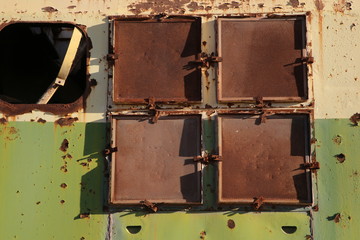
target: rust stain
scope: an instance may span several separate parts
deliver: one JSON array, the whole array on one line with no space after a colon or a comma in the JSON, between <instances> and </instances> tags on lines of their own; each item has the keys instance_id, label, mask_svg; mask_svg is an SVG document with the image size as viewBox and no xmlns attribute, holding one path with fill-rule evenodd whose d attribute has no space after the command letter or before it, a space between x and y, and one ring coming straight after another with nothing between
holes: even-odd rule
<instances>
[{"instance_id":1,"label":"rust stain","mask_svg":"<svg viewBox=\"0 0 360 240\"><path fill-rule=\"evenodd\" d=\"M90 219L90 214L88 213L82 213L82 215L81 213L79 217L82 219Z\"/></svg>"},{"instance_id":2,"label":"rust stain","mask_svg":"<svg viewBox=\"0 0 360 240\"><path fill-rule=\"evenodd\" d=\"M50 6L48 6L41 9L43 12L48 12L51 13L59 11L58 10Z\"/></svg>"},{"instance_id":3,"label":"rust stain","mask_svg":"<svg viewBox=\"0 0 360 240\"><path fill-rule=\"evenodd\" d=\"M323 0L315 0L315 4L316 8L320 11L324 9L325 6L323 2L321 1Z\"/></svg>"},{"instance_id":4,"label":"rust stain","mask_svg":"<svg viewBox=\"0 0 360 240\"><path fill-rule=\"evenodd\" d=\"M335 156L338 162L339 161L341 163L343 163L346 159L344 154L342 153L336 155Z\"/></svg>"},{"instance_id":5,"label":"rust stain","mask_svg":"<svg viewBox=\"0 0 360 240\"><path fill-rule=\"evenodd\" d=\"M76 121L78 121L78 118L77 117L73 118L69 117L70 118L61 118L56 121L55 120L55 124L57 124L62 127L65 126L73 126L73 123Z\"/></svg>"},{"instance_id":6,"label":"rust stain","mask_svg":"<svg viewBox=\"0 0 360 240\"><path fill-rule=\"evenodd\" d=\"M145 0L147 1L136 2L138 3L133 3L127 6L129 10L133 13L137 15L143 12L151 10L151 14L166 13L177 13L182 14L186 12L185 7L184 9L185 4L189 4L192 0L164 0L159 2L150 0Z\"/></svg>"},{"instance_id":7,"label":"rust stain","mask_svg":"<svg viewBox=\"0 0 360 240\"><path fill-rule=\"evenodd\" d=\"M60 187L65 189L66 187L67 189L67 184L66 183L62 183L60 186Z\"/></svg>"},{"instance_id":8,"label":"rust stain","mask_svg":"<svg viewBox=\"0 0 360 240\"><path fill-rule=\"evenodd\" d=\"M291 6L295 8L299 6L300 2L299 4L299 0L290 0L289 3Z\"/></svg>"},{"instance_id":9,"label":"rust stain","mask_svg":"<svg viewBox=\"0 0 360 240\"><path fill-rule=\"evenodd\" d=\"M342 137L338 135L333 138L333 142L338 145L340 145L342 142Z\"/></svg>"},{"instance_id":10,"label":"rust stain","mask_svg":"<svg viewBox=\"0 0 360 240\"><path fill-rule=\"evenodd\" d=\"M259 8L263 8L264 7L264 3L259 3L258 6Z\"/></svg>"},{"instance_id":11,"label":"rust stain","mask_svg":"<svg viewBox=\"0 0 360 240\"><path fill-rule=\"evenodd\" d=\"M205 239L206 233L206 231L202 231L201 233L200 231L200 239Z\"/></svg>"},{"instance_id":12,"label":"rust stain","mask_svg":"<svg viewBox=\"0 0 360 240\"><path fill-rule=\"evenodd\" d=\"M4 125L7 124L7 120L4 118L0 118L0 124Z\"/></svg>"},{"instance_id":13,"label":"rust stain","mask_svg":"<svg viewBox=\"0 0 360 240\"><path fill-rule=\"evenodd\" d=\"M64 152L66 152L69 146L69 141L66 139L64 139L59 149Z\"/></svg>"},{"instance_id":14,"label":"rust stain","mask_svg":"<svg viewBox=\"0 0 360 240\"><path fill-rule=\"evenodd\" d=\"M313 211L318 212L319 211L319 207L320 206L316 205L312 207Z\"/></svg>"},{"instance_id":15,"label":"rust stain","mask_svg":"<svg viewBox=\"0 0 360 240\"><path fill-rule=\"evenodd\" d=\"M65 200L61 200L60 203L63 204L65 203Z\"/></svg>"},{"instance_id":16,"label":"rust stain","mask_svg":"<svg viewBox=\"0 0 360 240\"><path fill-rule=\"evenodd\" d=\"M220 5L219 4L218 9L223 10L227 10L231 8L229 6L231 5L228 3L224 3Z\"/></svg>"},{"instance_id":17,"label":"rust stain","mask_svg":"<svg viewBox=\"0 0 360 240\"><path fill-rule=\"evenodd\" d=\"M46 123L46 120L45 120L41 118L40 118L36 121L39 123L44 123L42 124Z\"/></svg>"},{"instance_id":18,"label":"rust stain","mask_svg":"<svg viewBox=\"0 0 360 240\"><path fill-rule=\"evenodd\" d=\"M16 128L12 127L9 129L9 134L17 134L18 130Z\"/></svg>"},{"instance_id":19,"label":"rust stain","mask_svg":"<svg viewBox=\"0 0 360 240\"><path fill-rule=\"evenodd\" d=\"M230 219L227 221L227 226L231 229L235 228L235 224L234 220Z\"/></svg>"},{"instance_id":20,"label":"rust stain","mask_svg":"<svg viewBox=\"0 0 360 240\"><path fill-rule=\"evenodd\" d=\"M235 9L240 7L241 4L239 2L233 1L232 1L230 5L231 8L235 8Z\"/></svg>"},{"instance_id":21,"label":"rust stain","mask_svg":"<svg viewBox=\"0 0 360 240\"><path fill-rule=\"evenodd\" d=\"M335 215L334 221L335 223L339 223L341 218L341 217L340 213L339 213Z\"/></svg>"},{"instance_id":22,"label":"rust stain","mask_svg":"<svg viewBox=\"0 0 360 240\"><path fill-rule=\"evenodd\" d=\"M194 12L194 11L203 10L205 9L204 6L199 5L197 2L192 2L186 6L189 8L189 11Z\"/></svg>"},{"instance_id":23,"label":"rust stain","mask_svg":"<svg viewBox=\"0 0 360 240\"><path fill-rule=\"evenodd\" d=\"M335 12L345 13L344 12L345 10L350 11L348 10L352 10L352 6L351 2L350 2L343 0L338 0L338 2L336 3L334 3L333 8Z\"/></svg>"}]
</instances>

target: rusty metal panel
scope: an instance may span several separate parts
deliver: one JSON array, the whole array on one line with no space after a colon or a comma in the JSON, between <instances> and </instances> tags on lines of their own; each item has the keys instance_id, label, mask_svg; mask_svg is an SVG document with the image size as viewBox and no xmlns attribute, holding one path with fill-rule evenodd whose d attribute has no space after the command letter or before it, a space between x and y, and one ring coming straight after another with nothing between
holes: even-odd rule
<instances>
[{"instance_id":1,"label":"rusty metal panel","mask_svg":"<svg viewBox=\"0 0 360 240\"><path fill-rule=\"evenodd\" d=\"M307 96L306 75L306 65L304 61L303 51L306 45L304 20L300 19L222 19L218 20L218 28L219 54L223 59L219 66L219 86L218 95L220 101L230 101L253 100L260 97L267 100L292 101L305 100Z\"/></svg>"},{"instance_id":2,"label":"rusty metal panel","mask_svg":"<svg viewBox=\"0 0 360 240\"><path fill-rule=\"evenodd\" d=\"M160 117L155 125L142 117L131 116L114 118L113 123L115 142L118 150L114 155L112 170L112 203L121 204L136 204L145 199L152 202L181 203L199 203L201 200L201 173L200 164L194 163L193 157L199 155L201 150L201 120L200 116L174 116Z\"/></svg>"},{"instance_id":3,"label":"rusty metal panel","mask_svg":"<svg viewBox=\"0 0 360 240\"><path fill-rule=\"evenodd\" d=\"M119 103L145 103L147 99L153 98L157 102L173 102L201 101L201 70L189 62L196 60L196 56L201 52L201 24L200 20L191 18L170 18L161 20L136 20L132 21L126 20L118 20L114 22L114 52L117 58L114 62L114 102Z\"/></svg>"},{"instance_id":4,"label":"rusty metal panel","mask_svg":"<svg viewBox=\"0 0 360 240\"><path fill-rule=\"evenodd\" d=\"M310 192L309 172L301 167L306 161L308 153L308 116L304 115L279 115L269 116L264 123L260 123L260 118L248 115L221 115L219 128L220 132L220 153L224 159L219 166L219 201L224 203L239 202L251 202L256 198L262 197L266 202L277 203L311 203Z\"/></svg>"}]
</instances>

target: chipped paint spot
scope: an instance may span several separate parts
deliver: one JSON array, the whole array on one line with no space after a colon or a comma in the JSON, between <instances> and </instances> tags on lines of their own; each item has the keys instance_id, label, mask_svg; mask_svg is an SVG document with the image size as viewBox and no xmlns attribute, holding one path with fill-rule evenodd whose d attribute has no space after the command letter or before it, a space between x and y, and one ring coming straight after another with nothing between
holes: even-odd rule
<instances>
[{"instance_id":1,"label":"chipped paint spot","mask_svg":"<svg viewBox=\"0 0 360 240\"><path fill-rule=\"evenodd\" d=\"M77 117L73 118L69 117L70 118L61 118L56 121L55 120L55 124L57 124L62 127L65 126L73 126L73 123L76 121L78 121L78 118Z\"/></svg>"},{"instance_id":2,"label":"chipped paint spot","mask_svg":"<svg viewBox=\"0 0 360 240\"><path fill-rule=\"evenodd\" d=\"M166 0L159 2L154 1L150 0L146 0L141 2L133 3L127 6L128 8L132 13L137 15L143 12L150 11L150 14L169 13L177 13L182 14L186 11L184 7L185 5L190 3L192 1L190 0L176 0L172 1L170 0Z\"/></svg>"},{"instance_id":3,"label":"chipped paint spot","mask_svg":"<svg viewBox=\"0 0 360 240\"><path fill-rule=\"evenodd\" d=\"M45 7L41 9L43 12L47 12L52 13L53 12L57 12L58 10L50 6L46 6L48 7Z\"/></svg>"},{"instance_id":4,"label":"chipped paint spot","mask_svg":"<svg viewBox=\"0 0 360 240\"><path fill-rule=\"evenodd\" d=\"M66 152L69 146L69 141L66 139L64 139L59 149L60 150L64 152Z\"/></svg>"},{"instance_id":5,"label":"chipped paint spot","mask_svg":"<svg viewBox=\"0 0 360 240\"><path fill-rule=\"evenodd\" d=\"M7 120L5 118L1 118L0 120L0 124L4 125L7 124Z\"/></svg>"},{"instance_id":6,"label":"chipped paint spot","mask_svg":"<svg viewBox=\"0 0 360 240\"><path fill-rule=\"evenodd\" d=\"M37 121L38 123L42 123L42 124L46 123L46 120L45 120L41 118L40 117Z\"/></svg>"},{"instance_id":7,"label":"chipped paint spot","mask_svg":"<svg viewBox=\"0 0 360 240\"><path fill-rule=\"evenodd\" d=\"M295 8L299 6L300 2L299 4L299 0L291 0L289 1L289 5L290 5Z\"/></svg>"},{"instance_id":8,"label":"chipped paint spot","mask_svg":"<svg viewBox=\"0 0 360 240\"><path fill-rule=\"evenodd\" d=\"M192 12L199 10L204 10L204 6L199 5L197 2L192 2L186 6L190 9L188 10Z\"/></svg>"}]
</instances>

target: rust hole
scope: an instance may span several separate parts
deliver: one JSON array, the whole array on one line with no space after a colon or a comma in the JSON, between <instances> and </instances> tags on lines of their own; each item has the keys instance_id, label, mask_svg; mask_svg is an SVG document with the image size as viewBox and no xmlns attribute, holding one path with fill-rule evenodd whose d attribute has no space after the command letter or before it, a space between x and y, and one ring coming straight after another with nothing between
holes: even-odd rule
<instances>
[{"instance_id":1,"label":"rust hole","mask_svg":"<svg viewBox=\"0 0 360 240\"><path fill-rule=\"evenodd\" d=\"M335 155L336 158L338 162L343 163L346 159L344 154L342 153Z\"/></svg>"},{"instance_id":2,"label":"rust hole","mask_svg":"<svg viewBox=\"0 0 360 240\"><path fill-rule=\"evenodd\" d=\"M59 186L62 188L66 188L67 186L67 184L65 183L63 183Z\"/></svg>"},{"instance_id":3,"label":"rust hole","mask_svg":"<svg viewBox=\"0 0 360 240\"><path fill-rule=\"evenodd\" d=\"M126 226L127 231L131 234L136 234L140 232L142 227L138 225L136 226Z\"/></svg>"},{"instance_id":4,"label":"rust hole","mask_svg":"<svg viewBox=\"0 0 360 240\"><path fill-rule=\"evenodd\" d=\"M230 219L229 219L227 223L227 226L231 229L235 228L235 224L234 220Z\"/></svg>"},{"instance_id":5,"label":"rust hole","mask_svg":"<svg viewBox=\"0 0 360 240\"><path fill-rule=\"evenodd\" d=\"M282 229L284 233L288 234L292 234L296 232L297 231L297 227L295 226L282 226L281 229Z\"/></svg>"}]
</instances>

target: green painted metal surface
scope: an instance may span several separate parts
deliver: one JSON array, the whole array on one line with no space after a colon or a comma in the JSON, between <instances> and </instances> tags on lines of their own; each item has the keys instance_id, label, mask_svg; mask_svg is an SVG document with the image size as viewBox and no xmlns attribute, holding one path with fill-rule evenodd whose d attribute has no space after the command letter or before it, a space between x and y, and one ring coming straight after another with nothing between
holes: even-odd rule
<instances>
[{"instance_id":1,"label":"green painted metal surface","mask_svg":"<svg viewBox=\"0 0 360 240\"><path fill-rule=\"evenodd\" d=\"M255 213L233 212L189 213L179 212L152 214L144 215L138 212L136 213L129 212L116 214L112 215L113 227L113 233L114 239L124 239L135 240L146 239L150 240L161 239L181 240L188 239L204 239L208 240L231 239L241 239L245 240L250 239L263 240L274 239L278 240L297 239L306 239L306 236L310 234L309 226L310 222L306 213ZM296 226L297 230L291 234L285 233L282 229L283 226ZM141 226L141 230L137 233L133 234L126 227ZM234 222L233 229L228 226L229 220Z\"/></svg>"},{"instance_id":2,"label":"green painted metal surface","mask_svg":"<svg viewBox=\"0 0 360 240\"><path fill-rule=\"evenodd\" d=\"M108 221L107 214L103 212L103 203L106 195L104 185L104 160L101 153L105 145L106 123L77 123L73 126L64 127L56 126L52 123L22 122L10 122L4 125L0 125L0 204L0 240L18 239L105 239ZM60 147L64 139L68 139L69 145L67 151L61 151ZM88 218L86 213L91 213Z\"/></svg>"},{"instance_id":3,"label":"green painted metal surface","mask_svg":"<svg viewBox=\"0 0 360 240\"><path fill-rule=\"evenodd\" d=\"M329 120L315 120L316 150L316 155L321 167L317 174L318 182L318 193L319 211L314 213L314 239L321 240L359 239L360 233L360 209L359 205L360 199L359 191L360 185L360 160L359 162L360 150L359 144L360 138L360 126L354 126L348 119L333 119ZM335 155L345 154L345 160L341 164ZM335 216L339 213L339 217Z\"/></svg>"}]
</instances>

